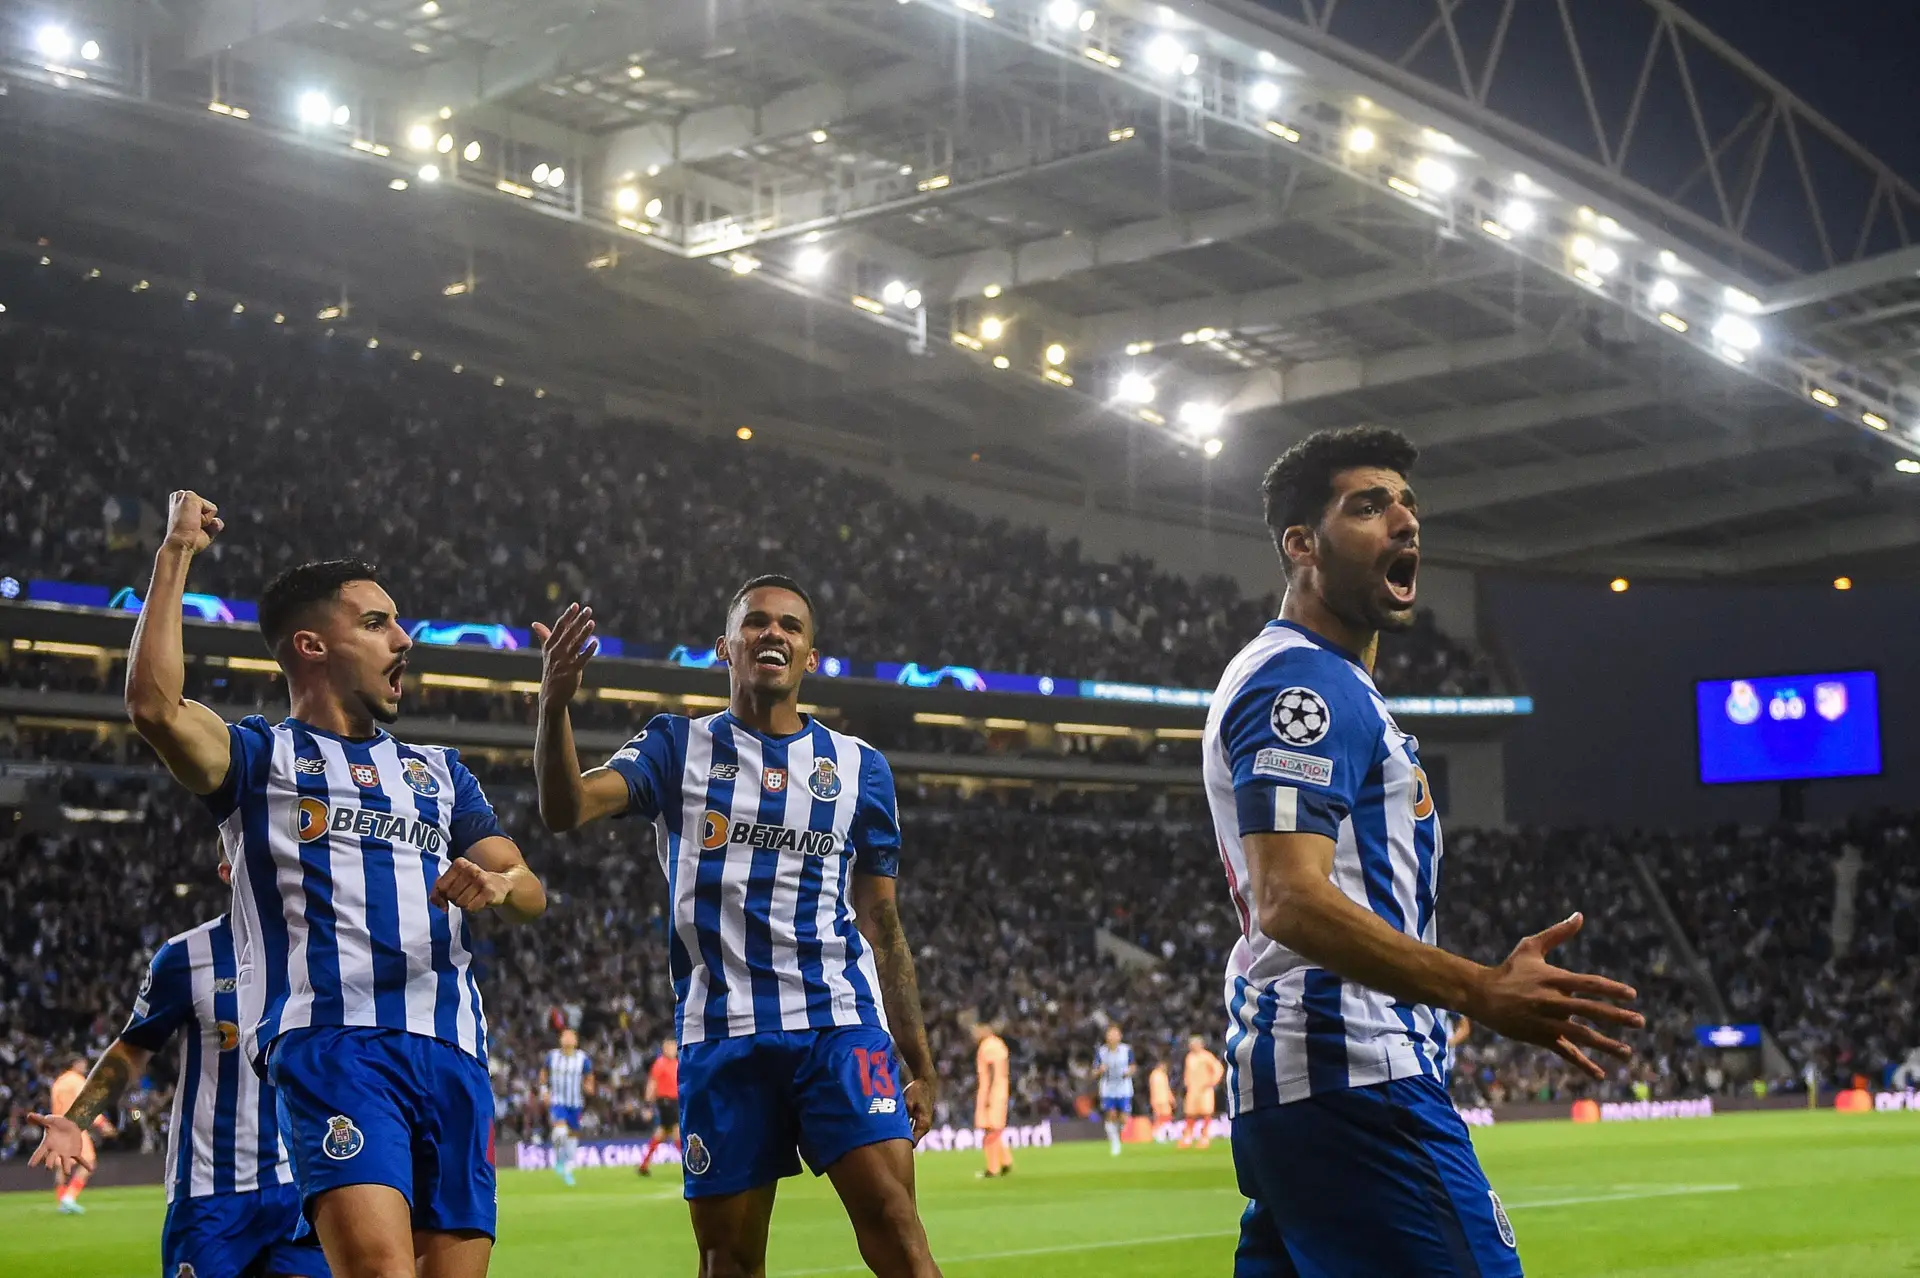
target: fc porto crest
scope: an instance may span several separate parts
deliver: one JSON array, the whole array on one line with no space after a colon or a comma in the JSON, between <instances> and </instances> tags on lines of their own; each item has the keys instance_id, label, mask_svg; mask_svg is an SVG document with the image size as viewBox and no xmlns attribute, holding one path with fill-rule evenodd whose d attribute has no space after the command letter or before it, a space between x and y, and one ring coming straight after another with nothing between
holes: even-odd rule
<instances>
[{"instance_id":1,"label":"fc porto crest","mask_svg":"<svg viewBox=\"0 0 1920 1278\"><path fill-rule=\"evenodd\" d=\"M380 783L379 773L376 766L371 763L352 763L349 768L352 781L359 787L369 789L379 787Z\"/></svg>"},{"instance_id":2,"label":"fc porto crest","mask_svg":"<svg viewBox=\"0 0 1920 1278\"><path fill-rule=\"evenodd\" d=\"M343 1115L336 1115L328 1118L328 1130L323 1140L323 1151L328 1158L337 1161L345 1161L357 1155L364 1146L364 1136L351 1119Z\"/></svg>"},{"instance_id":3,"label":"fc porto crest","mask_svg":"<svg viewBox=\"0 0 1920 1278\"><path fill-rule=\"evenodd\" d=\"M683 1164L687 1172L694 1175L705 1174L711 1167L711 1154L698 1135L688 1134L683 1155Z\"/></svg>"},{"instance_id":4,"label":"fc porto crest","mask_svg":"<svg viewBox=\"0 0 1920 1278\"><path fill-rule=\"evenodd\" d=\"M822 758L817 760L807 783L809 791L818 799L829 801L836 799L842 791L842 782L838 776L834 761Z\"/></svg>"},{"instance_id":5,"label":"fc porto crest","mask_svg":"<svg viewBox=\"0 0 1920 1278\"><path fill-rule=\"evenodd\" d=\"M788 776L786 768L766 768L763 773L763 788L765 792L772 793L784 792L787 787Z\"/></svg>"},{"instance_id":6,"label":"fc porto crest","mask_svg":"<svg viewBox=\"0 0 1920 1278\"><path fill-rule=\"evenodd\" d=\"M435 797L440 791L440 786L423 760L416 758L406 758L402 764L404 783L415 792L423 797Z\"/></svg>"}]
</instances>

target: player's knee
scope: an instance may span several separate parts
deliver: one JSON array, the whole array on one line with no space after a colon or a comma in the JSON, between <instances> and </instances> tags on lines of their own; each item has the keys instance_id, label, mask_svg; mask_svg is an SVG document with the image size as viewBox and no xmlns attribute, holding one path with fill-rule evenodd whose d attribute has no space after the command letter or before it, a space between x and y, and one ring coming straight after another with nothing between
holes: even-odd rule
<instances>
[{"instance_id":1,"label":"player's knee","mask_svg":"<svg viewBox=\"0 0 1920 1278\"><path fill-rule=\"evenodd\" d=\"M868 1197L853 1210L855 1228L863 1234L905 1244L920 1238L923 1232L912 1193L905 1184L891 1180Z\"/></svg>"},{"instance_id":2,"label":"player's knee","mask_svg":"<svg viewBox=\"0 0 1920 1278\"><path fill-rule=\"evenodd\" d=\"M723 1248L710 1248L702 1251L699 1274L701 1278L765 1278L764 1259L754 1258L731 1252Z\"/></svg>"}]
</instances>

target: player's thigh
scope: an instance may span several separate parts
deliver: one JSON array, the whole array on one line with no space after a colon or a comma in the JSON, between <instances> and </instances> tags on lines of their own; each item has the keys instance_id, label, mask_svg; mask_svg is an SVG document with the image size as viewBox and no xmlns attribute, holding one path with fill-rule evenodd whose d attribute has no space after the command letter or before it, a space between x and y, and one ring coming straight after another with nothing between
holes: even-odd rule
<instances>
[{"instance_id":1,"label":"player's thigh","mask_svg":"<svg viewBox=\"0 0 1920 1278\"><path fill-rule=\"evenodd\" d=\"M913 1146L909 1139L893 1139L852 1149L827 1168L828 1176L842 1202L859 1239L863 1256L883 1255L920 1256L927 1252L924 1229L917 1213Z\"/></svg>"},{"instance_id":2,"label":"player's thigh","mask_svg":"<svg viewBox=\"0 0 1920 1278\"><path fill-rule=\"evenodd\" d=\"M793 1090L794 1063L804 1051L808 1034L764 1034L688 1045L681 1054L680 1116L683 1126L683 1192L688 1199L733 1196L800 1172Z\"/></svg>"},{"instance_id":3,"label":"player's thigh","mask_svg":"<svg viewBox=\"0 0 1920 1278\"><path fill-rule=\"evenodd\" d=\"M485 1068L472 1056L446 1041L414 1036L415 1072L423 1095L431 1098L420 1113L413 1154L413 1223L415 1230L460 1235L478 1234L490 1238L496 1233L497 1195L492 1090Z\"/></svg>"},{"instance_id":4,"label":"player's thigh","mask_svg":"<svg viewBox=\"0 0 1920 1278\"><path fill-rule=\"evenodd\" d=\"M258 1259L250 1271L272 1278L329 1278L330 1272L318 1235L310 1230L302 1232L303 1216L300 1193L295 1185L272 1185L250 1195L249 1252ZM169 1270L166 1275L171 1278L175 1271Z\"/></svg>"},{"instance_id":5,"label":"player's thigh","mask_svg":"<svg viewBox=\"0 0 1920 1278\"><path fill-rule=\"evenodd\" d=\"M418 1084L404 1066L410 1035L392 1031L324 1027L291 1031L274 1043L269 1060L269 1079L276 1087L282 1132L292 1159L295 1179L310 1217L320 1196L351 1186L378 1185L390 1188L406 1203L414 1197L413 1168Z\"/></svg>"},{"instance_id":6,"label":"player's thigh","mask_svg":"<svg viewBox=\"0 0 1920 1278\"><path fill-rule=\"evenodd\" d=\"M1232 1142L1241 1191L1267 1213L1303 1278L1336 1278L1355 1273L1409 1273L1444 1278L1492 1278L1520 1273L1517 1255L1494 1222L1493 1202L1462 1125L1454 1132L1440 1111L1446 1096L1431 1079L1414 1079L1333 1093L1241 1114L1233 1123Z\"/></svg>"},{"instance_id":7,"label":"player's thigh","mask_svg":"<svg viewBox=\"0 0 1920 1278\"><path fill-rule=\"evenodd\" d=\"M778 1185L775 1180L739 1192L689 1198L689 1209L698 1252L700 1278L764 1278L768 1233Z\"/></svg>"},{"instance_id":8,"label":"player's thigh","mask_svg":"<svg viewBox=\"0 0 1920 1278\"><path fill-rule=\"evenodd\" d=\"M416 1273L411 1208L401 1192L385 1184L353 1184L327 1190L312 1200L308 1210L334 1278L409 1278Z\"/></svg>"},{"instance_id":9,"label":"player's thigh","mask_svg":"<svg viewBox=\"0 0 1920 1278\"><path fill-rule=\"evenodd\" d=\"M890 1036L878 1027L850 1026L815 1032L793 1075L792 1086L798 1122L798 1143L801 1156L816 1175L826 1172L851 1151L882 1142L901 1141L911 1148L911 1120L901 1094L900 1069Z\"/></svg>"},{"instance_id":10,"label":"player's thigh","mask_svg":"<svg viewBox=\"0 0 1920 1278\"><path fill-rule=\"evenodd\" d=\"M433 1230L417 1232L415 1236L415 1258L418 1278L486 1278L494 1239L489 1234L476 1231L448 1231Z\"/></svg>"}]
</instances>

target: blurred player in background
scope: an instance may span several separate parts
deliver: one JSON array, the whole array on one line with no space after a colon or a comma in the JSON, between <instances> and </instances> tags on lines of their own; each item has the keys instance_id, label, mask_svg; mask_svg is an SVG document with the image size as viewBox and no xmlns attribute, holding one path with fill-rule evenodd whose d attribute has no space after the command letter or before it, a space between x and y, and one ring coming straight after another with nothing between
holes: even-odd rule
<instances>
[{"instance_id":1,"label":"blurred player in background","mask_svg":"<svg viewBox=\"0 0 1920 1278\"><path fill-rule=\"evenodd\" d=\"M1116 1023L1110 1023L1105 1030L1105 1042L1096 1048L1094 1069L1098 1082L1099 1107L1110 1144L1110 1153L1117 1157L1121 1154L1123 1126L1132 1113L1135 1068L1132 1050L1123 1040L1122 1028Z\"/></svg>"},{"instance_id":2,"label":"blurred player in background","mask_svg":"<svg viewBox=\"0 0 1920 1278\"><path fill-rule=\"evenodd\" d=\"M573 1164L578 1148L578 1132L586 1101L594 1094L595 1086L591 1059L578 1048L578 1034L571 1028L561 1031L558 1047L547 1052L539 1084L548 1107L555 1170L566 1185L574 1186Z\"/></svg>"},{"instance_id":3,"label":"blurred player in background","mask_svg":"<svg viewBox=\"0 0 1920 1278\"><path fill-rule=\"evenodd\" d=\"M1174 1110L1174 1098L1167 1061L1163 1058L1156 1058L1155 1063L1148 1076L1149 1104L1156 1132L1172 1122Z\"/></svg>"},{"instance_id":4,"label":"blurred player in background","mask_svg":"<svg viewBox=\"0 0 1920 1278\"><path fill-rule=\"evenodd\" d=\"M277 1090L280 1121L304 1207L338 1278L476 1278L488 1268L496 1222L492 1091L486 1067L486 1024L471 958L470 911L493 909L518 922L545 910L545 893L455 751L399 742L379 727L396 720L411 641L371 567L350 559L304 564L269 582L259 604L260 633L287 679L292 714L277 726L256 715L230 727L212 709L184 697L182 599L191 562L224 528L213 503L184 490L171 496L168 527L129 651L126 702L133 724L175 778L207 803L231 860L238 1016L247 1056Z\"/></svg>"},{"instance_id":5,"label":"blurred player in background","mask_svg":"<svg viewBox=\"0 0 1920 1278\"><path fill-rule=\"evenodd\" d=\"M1489 969L1436 948L1433 918L1442 848L1434 800L1413 739L1397 726L1370 678L1381 632L1412 627L1421 544L1417 502L1407 478L1418 451L1398 432L1361 428L1312 434L1276 461L1263 482L1266 521L1279 551L1287 586L1281 614L1228 665L1211 704L1203 742L1203 774L1230 892L1242 928L1226 974L1231 1139L1240 1188L1247 1199L1234 1273L1240 1278L1311 1274L1515 1275L1521 1272L1513 1231L1447 1092L1446 1008L1460 1009L1507 1036L1551 1048L1590 1076L1605 1078L1585 1050L1626 1058L1630 1049L1575 1017L1638 1028L1643 1018L1608 1001L1633 999L1631 987L1549 966L1544 955L1580 930L1579 914L1521 942L1501 966Z\"/></svg>"},{"instance_id":6,"label":"blurred player in background","mask_svg":"<svg viewBox=\"0 0 1920 1278\"><path fill-rule=\"evenodd\" d=\"M1185 1093L1184 1115L1185 1123L1179 1147L1189 1147L1197 1139L1201 1149L1209 1148L1211 1143L1211 1127L1216 1105L1216 1090L1225 1075L1225 1066L1209 1049L1203 1037L1195 1035L1190 1038L1183 1066L1183 1081Z\"/></svg>"},{"instance_id":7,"label":"blurred player in background","mask_svg":"<svg viewBox=\"0 0 1920 1278\"><path fill-rule=\"evenodd\" d=\"M117 1132L101 1110L88 1114L83 1110L79 1117L69 1120L75 1131L69 1141L60 1147L68 1155L56 1163L43 1156L47 1137L43 1137L42 1151L36 1151L35 1160L52 1166L55 1176L57 1209L61 1214L78 1215L86 1213L78 1200L97 1164L96 1152L89 1129L109 1139ZM51 1085L49 1114L54 1117L68 1117L76 1101L82 1094L88 1076L86 1059L76 1057ZM28 1120L51 1134L52 1126L44 1116L33 1115Z\"/></svg>"},{"instance_id":8,"label":"blurred player in background","mask_svg":"<svg viewBox=\"0 0 1920 1278\"><path fill-rule=\"evenodd\" d=\"M662 1041L660 1053L650 1065L645 1090L645 1100L654 1106L655 1119L653 1132L637 1171L642 1176L650 1175L649 1166L662 1142L671 1141L677 1150L680 1145L680 1112L678 1072L678 1042L670 1037Z\"/></svg>"},{"instance_id":9,"label":"blurred player in background","mask_svg":"<svg viewBox=\"0 0 1920 1278\"><path fill-rule=\"evenodd\" d=\"M866 1265L889 1278L937 1276L915 1202L913 1144L931 1125L938 1084L896 896L900 841L892 772L881 753L808 717L798 709L802 678L817 667L817 614L805 590L789 577L761 576L744 583L728 601L718 649L729 671L730 708L699 719L659 714L603 767L581 773L567 709L595 649L591 611L573 605L549 628L535 627L545 651L535 760L542 818L556 832L627 813L651 819L671 901L669 952L682 1057L684 1180L704 1278L743 1278L764 1273L768 1229L779 1180L807 1165L830 1178L848 1213ZM903 1059L912 1079L901 1087L897 1059Z\"/></svg>"},{"instance_id":10,"label":"blurred player in background","mask_svg":"<svg viewBox=\"0 0 1920 1278\"><path fill-rule=\"evenodd\" d=\"M1007 1125L1010 1089L1010 1055L1007 1045L989 1021L976 1021L971 1029L977 1045L976 1058L977 1091L974 1124L981 1131L985 1169L977 1175L989 1178L1011 1173L1013 1161L1004 1141L1004 1131Z\"/></svg>"},{"instance_id":11,"label":"blurred player in background","mask_svg":"<svg viewBox=\"0 0 1920 1278\"><path fill-rule=\"evenodd\" d=\"M301 1278L329 1278L329 1268L316 1235L302 1229L301 1199L279 1130L276 1092L246 1064L241 1048L234 936L224 915L168 940L152 958L125 1028L102 1056L62 1117L30 1117L46 1132L31 1161L60 1167L92 1160L83 1129L116 1106L176 1032L184 1033L168 1130L165 1176L167 1208L161 1242L161 1274L232 1278L253 1274ZM231 872L223 852L219 873L225 882Z\"/></svg>"}]
</instances>

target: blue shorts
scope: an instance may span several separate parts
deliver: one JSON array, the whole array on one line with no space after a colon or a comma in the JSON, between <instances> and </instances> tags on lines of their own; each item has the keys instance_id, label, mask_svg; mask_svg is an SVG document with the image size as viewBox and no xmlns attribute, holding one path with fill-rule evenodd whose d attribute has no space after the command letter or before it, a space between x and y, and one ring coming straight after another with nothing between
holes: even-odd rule
<instances>
[{"instance_id":1,"label":"blue shorts","mask_svg":"<svg viewBox=\"0 0 1920 1278\"><path fill-rule=\"evenodd\" d=\"M317 1238L310 1232L298 1243L293 1239L302 1222L300 1190L290 1184L270 1186L257 1191L178 1199L167 1207L161 1245L162 1274L169 1278L186 1271L198 1278L244 1278L251 1275L285 1275L297 1278L330 1278L330 1271Z\"/></svg>"},{"instance_id":2,"label":"blue shorts","mask_svg":"<svg viewBox=\"0 0 1920 1278\"><path fill-rule=\"evenodd\" d=\"M1101 1095L1099 1105L1102 1114L1116 1112L1130 1117L1132 1110L1132 1095L1128 1094L1123 1096L1113 1096Z\"/></svg>"},{"instance_id":3,"label":"blue shorts","mask_svg":"<svg viewBox=\"0 0 1920 1278\"><path fill-rule=\"evenodd\" d=\"M278 1090L282 1134L290 1151L304 1208L311 1215L316 1196L347 1185L382 1183L407 1197L415 1230L495 1232L496 1202L492 1092L485 1066L452 1043L402 1030L327 1026L287 1031L271 1045L267 1076Z\"/></svg>"},{"instance_id":4,"label":"blue shorts","mask_svg":"<svg viewBox=\"0 0 1920 1278\"><path fill-rule=\"evenodd\" d=\"M818 1176L853 1149L888 1140L912 1138L891 1036L877 1027L853 1026L819 1030L769 1033L690 1044L681 1052L679 1080L683 1122L684 1193L687 1199L736 1193L800 1173L801 1159Z\"/></svg>"},{"instance_id":5,"label":"blue shorts","mask_svg":"<svg viewBox=\"0 0 1920 1278\"><path fill-rule=\"evenodd\" d=\"M1511 1226L1477 1160L1467 1129L1438 1079L1418 1076L1243 1112L1232 1121L1232 1148L1240 1190L1250 1201L1242 1220L1234 1278L1349 1278L1354 1275L1420 1275L1424 1278L1512 1278L1523 1273Z\"/></svg>"},{"instance_id":6,"label":"blue shorts","mask_svg":"<svg viewBox=\"0 0 1920 1278\"><path fill-rule=\"evenodd\" d=\"M583 1108L578 1106L565 1106L557 1105L549 1105L550 1124L564 1124L571 1132L578 1132Z\"/></svg>"}]
</instances>

